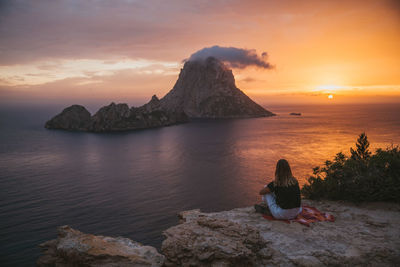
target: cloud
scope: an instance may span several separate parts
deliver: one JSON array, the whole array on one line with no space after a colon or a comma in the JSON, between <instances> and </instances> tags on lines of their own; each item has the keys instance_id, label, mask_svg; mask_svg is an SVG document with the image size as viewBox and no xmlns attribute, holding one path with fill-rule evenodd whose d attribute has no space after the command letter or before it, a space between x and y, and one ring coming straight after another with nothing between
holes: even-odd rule
<instances>
[{"instance_id":1,"label":"cloud","mask_svg":"<svg viewBox=\"0 0 400 267\"><path fill-rule=\"evenodd\" d=\"M142 59L132 60L123 60L114 62L101 60L85 60L59 60L55 62L38 62L34 64L4 66L0 66L0 79L7 80L9 85L15 85L19 86L23 85L27 86L48 83L57 80L62 80L67 78L100 76L109 75L120 70L129 69L137 73L152 74L158 74L167 75L176 74L179 69L180 64L178 62L160 61L155 61Z\"/></svg>"},{"instance_id":2,"label":"cloud","mask_svg":"<svg viewBox=\"0 0 400 267\"><path fill-rule=\"evenodd\" d=\"M222 29L225 25L216 27L212 30L204 26L204 14L210 14L221 11L226 5L224 0L218 0L211 2L197 3L180 0L163 1L159 0L138 1L124 0L111 2L107 0L85 1L74 0L62 1L42 0L38 1L22 0L17 1L5 0L0 0L0 65L23 64L41 60L68 59L92 59L119 60L123 58L135 59L139 57L160 60L172 60L186 54L193 49L191 45L203 40L206 33L212 39L217 28ZM197 32L195 37L187 38L189 33Z\"/></svg>"},{"instance_id":3,"label":"cloud","mask_svg":"<svg viewBox=\"0 0 400 267\"><path fill-rule=\"evenodd\" d=\"M284 47L287 43L306 41L309 34L324 35L330 24L338 18L346 27L359 18L365 27L365 18L373 19L377 16L378 26L386 33L388 23L393 26L393 16L386 11L396 10L396 0L377 1L373 0L362 0L342 1L322 1L314 0L304 1L300 4L295 0L276 1L272 0L250 0L246 1L234 0L195 1L175 0L166 1L158 0L148 0L144 1L122 0L117 1L101 0L82 1L76 0L61 1L45 0L0 0L0 65L24 64L40 61L62 59L101 59L113 61L142 58L157 60L170 61L186 56L193 52L193 47L204 47L211 43L218 43L224 46L230 45L241 47L254 44L270 44L275 47ZM335 23L340 28L339 35L329 35L334 41L343 36L343 26ZM365 34L356 27L355 33ZM387 2L395 7L383 5Z\"/></svg>"},{"instance_id":4,"label":"cloud","mask_svg":"<svg viewBox=\"0 0 400 267\"><path fill-rule=\"evenodd\" d=\"M152 65L137 69L120 69L112 71L105 75L100 75L95 73L90 76L74 77L70 77L45 83L29 85L16 85L2 84L0 79L0 103L5 103L16 100L27 101L42 101L48 103L58 102L67 105L76 103L80 104L84 104L91 101L101 103L101 106L107 104L112 101L117 102L126 102L136 106L141 105L149 101L151 96L155 94L161 98L170 90L176 80L177 74L170 69L163 66ZM160 68L160 71L153 71L153 67Z\"/></svg>"},{"instance_id":5,"label":"cloud","mask_svg":"<svg viewBox=\"0 0 400 267\"><path fill-rule=\"evenodd\" d=\"M263 52L260 57L257 53L255 49L246 49L231 47L221 47L216 45L211 47L201 49L190 56L189 61L203 60L209 57L214 57L222 61L228 65L233 68L238 68L242 69L250 66L254 66L259 68L270 69L274 67L270 63L266 61L267 57L267 52Z\"/></svg>"}]
</instances>

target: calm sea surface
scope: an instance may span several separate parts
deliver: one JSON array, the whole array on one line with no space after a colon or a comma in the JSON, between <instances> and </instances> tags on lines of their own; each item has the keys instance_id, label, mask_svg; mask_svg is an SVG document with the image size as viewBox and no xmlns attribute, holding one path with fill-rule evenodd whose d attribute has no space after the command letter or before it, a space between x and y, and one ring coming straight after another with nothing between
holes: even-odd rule
<instances>
[{"instance_id":1,"label":"calm sea surface","mask_svg":"<svg viewBox=\"0 0 400 267\"><path fill-rule=\"evenodd\" d=\"M314 167L333 157L338 151L349 152L349 147L353 146L359 133L366 131L373 149L400 143L400 104L381 105L348 105L267 107L279 116L267 118L208 121L200 121L163 128L111 134L78 133L43 129L45 121L60 111L62 107L56 108L41 107L20 109L8 107L0 108L0 266L33 266L40 252L37 245L44 241L55 238L57 226L67 224L84 232L115 236L121 235L146 244L160 247L162 240L161 232L178 222L176 215L179 211L198 208L204 211L217 211L247 206L257 202L259 189L273 177L276 161L281 158L288 159L294 174L302 184ZM301 112L303 116L288 116L289 112Z\"/></svg>"}]
</instances>

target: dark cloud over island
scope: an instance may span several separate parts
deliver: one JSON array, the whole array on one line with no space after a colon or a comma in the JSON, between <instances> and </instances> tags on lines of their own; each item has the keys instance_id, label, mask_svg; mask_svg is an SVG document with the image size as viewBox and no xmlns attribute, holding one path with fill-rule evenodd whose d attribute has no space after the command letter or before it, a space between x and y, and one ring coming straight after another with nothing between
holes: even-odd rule
<instances>
[{"instance_id":1,"label":"dark cloud over island","mask_svg":"<svg viewBox=\"0 0 400 267\"><path fill-rule=\"evenodd\" d=\"M259 68L270 69L274 67L270 63L266 61L267 57L267 52L263 52L260 57L257 53L255 49L245 49L233 47L221 47L216 45L211 47L204 48L192 54L189 59L183 61L190 61L201 60L205 59L209 57L214 57L222 61L228 65L233 68L238 68L242 69L250 66L254 66Z\"/></svg>"}]
</instances>

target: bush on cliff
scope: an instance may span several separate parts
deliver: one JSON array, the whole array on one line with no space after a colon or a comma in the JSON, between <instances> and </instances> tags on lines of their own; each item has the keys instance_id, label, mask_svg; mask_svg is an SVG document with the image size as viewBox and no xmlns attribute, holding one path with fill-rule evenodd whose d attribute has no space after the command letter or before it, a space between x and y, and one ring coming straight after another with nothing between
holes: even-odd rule
<instances>
[{"instance_id":1,"label":"bush on cliff","mask_svg":"<svg viewBox=\"0 0 400 267\"><path fill-rule=\"evenodd\" d=\"M373 155L368 149L369 143L366 136L363 132L359 137L356 144L356 149L350 148L351 155L347 156L341 152L336 155L332 161L327 160L324 165L313 169L313 174L308 180L308 184L305 184L301 190L304 197L312 199L318 199L347 200L356 202L363 201L385 201L400 202L400 150L398 146L392 146L384 150L378 148Z\"/></svg>"}]
</instances>

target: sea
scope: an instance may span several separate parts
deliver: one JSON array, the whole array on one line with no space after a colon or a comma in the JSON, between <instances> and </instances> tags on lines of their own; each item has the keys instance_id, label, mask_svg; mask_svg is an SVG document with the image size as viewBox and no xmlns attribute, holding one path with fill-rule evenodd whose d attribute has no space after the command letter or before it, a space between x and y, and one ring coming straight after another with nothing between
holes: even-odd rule
<instances>
[{"instance_id":1,"label":"sea","mask_svg":"<svg viewBox=\"0 0 400 267\"><path fill-rule=\"evenodd\" d=\"M163 238L162 231L178 223L177 213L184 210L199 209L206 212L219 211L249 206L260 201L258 191L267 183L273 180L276 161L284 157L289 161L294 175L302 185L312 173L312 168L332 159L338 151L349 155L349 148L354 147L358 135L365 131L371 144L370 149L385 148L400 144L400 104L332 104L328 105L285 105L265 106L278 115L273 117L246 119L200 120L168 127L115 133L100 133L74 132L44 129L44 123L62 110L63 106L15 106L9 105L0 107L0 266L33 266L40 254L39 244L57 237L57 227L67 225L86 233L111 236L122 236L160 249ZM301 113L301 117L288 114L292 112Z\"/></svg>"}]
</instances>

